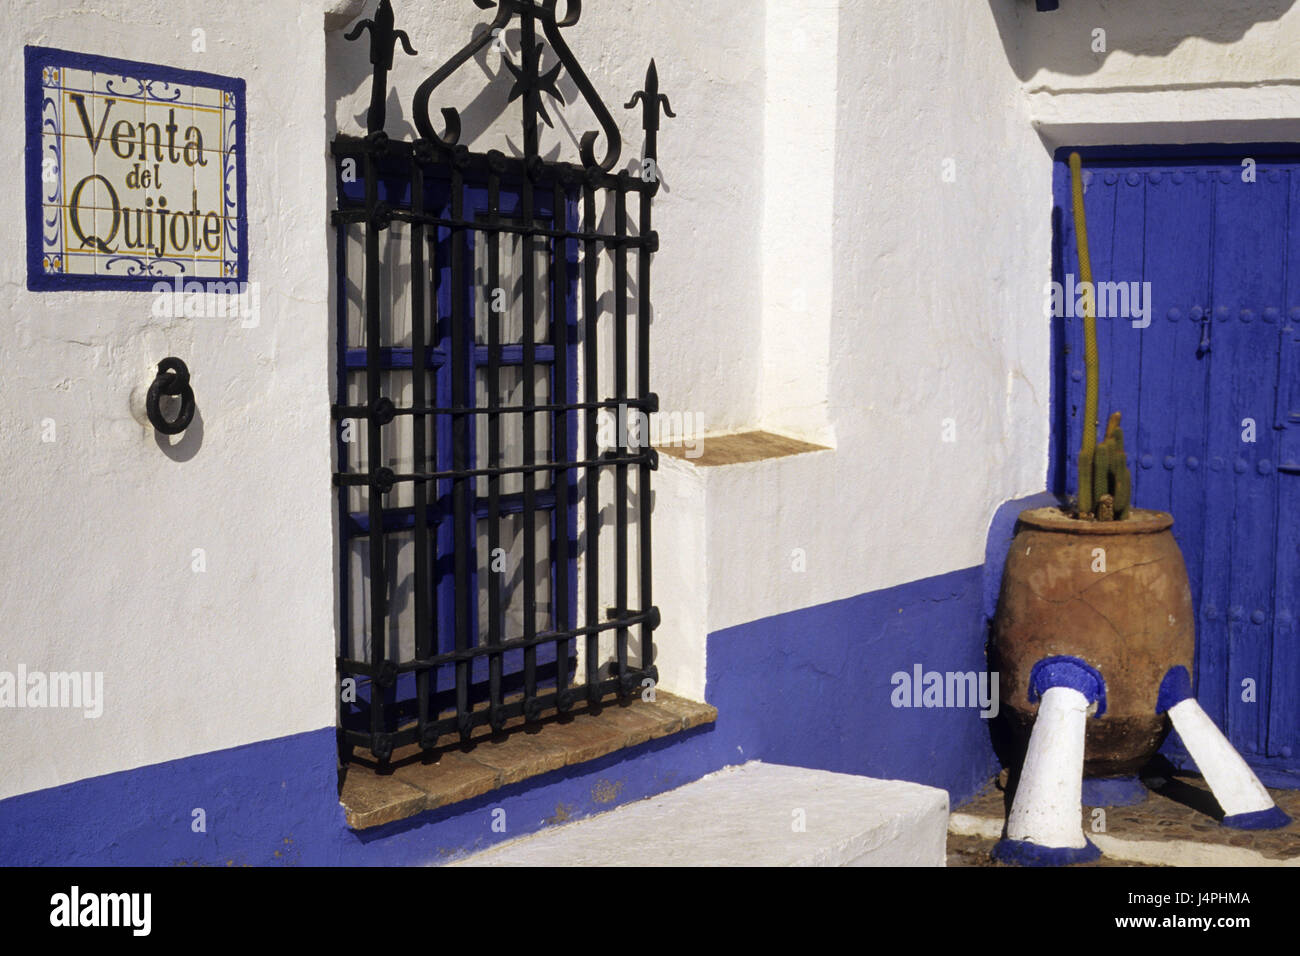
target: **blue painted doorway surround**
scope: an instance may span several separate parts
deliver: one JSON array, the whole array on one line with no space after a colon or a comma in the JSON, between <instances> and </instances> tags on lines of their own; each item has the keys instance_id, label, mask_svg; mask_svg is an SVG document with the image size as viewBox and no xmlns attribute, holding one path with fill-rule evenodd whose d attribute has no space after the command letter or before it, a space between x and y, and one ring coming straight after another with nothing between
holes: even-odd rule
<instances>
[{"instance_id":1,"label":"blue painted doorway surround","mask_svg":"<svg viewBox=\"0 0 1300 956\"><path fill-rule=\"evenodd\" d=\"M1201 704L1267 782L1300 786L1300 415L1300 146L1252 145L1081 149L1086 173L1085 205L1098 313L1101 419L1121 411L1137 507L1169 511L1187 564L1197 616L1196 692ZM1077 491L1076 455L1081 435L1084 381L1081 313L1074 307L1078 267L1071 211L1068 148L1055 155L1053 190L1053 319L1053 429L1048 488L1069 495Z\"/></svg>"}]
</instances>

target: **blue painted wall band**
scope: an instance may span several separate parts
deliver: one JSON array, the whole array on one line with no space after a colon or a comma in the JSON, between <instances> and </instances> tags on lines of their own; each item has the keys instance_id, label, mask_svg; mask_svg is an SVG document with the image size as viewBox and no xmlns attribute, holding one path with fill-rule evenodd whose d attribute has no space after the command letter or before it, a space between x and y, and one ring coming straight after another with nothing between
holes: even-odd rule
<instances>
[{"instance_id":1,"label":"blue painted wall band","mask_svg":"<svg viewBox=\"0 0 1300 956\"><path fill-rule=\"evenodd\" d=\"M997 769L987 722L976 707L893 708L889 675L919 662L929 670L971 672L986 669L981 608L982 568L975 567L714 632L708 638L708 699L720 710L716 723L522 782L462 803L357 833L347 828L337 797L337 745L333 727L111 774L0 800L0 865L166 865L176 863L279 865L393 865L434 863L684 785L712 771L753 760L929 784L947 789L952 806L979 792ZM493 809L505 809L509 832L496 834L491 827ZM192 832L191 813L204 808L207 832Z\"/></svg>"},{"instance_id":2,"label":"blue painted wall band","mask_svg":"<svg viewBox=\"0 0 1300 956\"><path fill-rule=\"evenodd\" d=\"M728 628L709 635L707 651L707 698L719 711L717 729L726 751L769 762L926 784L946 789L954 806L980 792L998 769L987 721L976 706L896 707L891 703L893 672L913 673L917 663L927 672L987 672L986 635L982 612L983 568L978 566Z\"/></svg>"},{"instance_id":3,"label":"blue painted wall band","mask_svg":"<svg viewBox=\"0 0 1300 956\"><path fill-rule=\"evenodd\" d=\"M310 865L431 865L681 786L737 760L717 750L713 727L702 727L625 750L586 764L567 767L453 805L359 832L348 827L337 796L337 735L332 727L93 778L0 800L0 866ZM204 810L204 830L193 830L193 810ZM503 810L505 833L493 828L494 810Z\"/></svg>"},{"instance_id":4,"label":"blue painted wall band","mask_svg":"<svg viewBox=\"0 0 1300 956\"><path fill-rule=\"evenodd\" d=\"M1059 507L1064 501L1056 495L1046 491L1029 496L1008 500L998 507L990 523L986 538L984 569L983 598L983 614L990 623L996 614L1007 557L1018 525L1020 513L1030 509L1044 507Z\"/></svg>"}]
</instances>

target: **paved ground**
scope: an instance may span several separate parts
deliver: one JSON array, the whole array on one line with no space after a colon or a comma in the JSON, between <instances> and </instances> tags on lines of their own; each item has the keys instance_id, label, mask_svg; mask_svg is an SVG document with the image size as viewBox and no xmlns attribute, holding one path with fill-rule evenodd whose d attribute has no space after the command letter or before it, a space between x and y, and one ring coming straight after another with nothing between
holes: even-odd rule
<instances>
[{"instance_id":1,"label":"paved ground","mask_svg":"<svg viewBox=\"0 0 1300 956\"><path fill-rule=\"evenodd\" d=\"M1166 776L1147 778L1148 785L1156 788L1145 802L1132 807L1105 808L1104 833L1116 840L1140 842L1186 841L1212 847L1234 847L1253 851L1270 860L1292 860L1300 858L1300 790L1269 790L1278 805L1294 819L1285 829L1266 831L1242 831L1223 828L1218 823L1221 812L1201 776L1167 771ZM1001 866L989 857L997 838L985 835L965 835L949 832L947 861L949 866ZM980 795L952 812L1003 824L1009 804L1004 779L992 781ZM1084 866L1132 866L1149 865L1105 856ZM1092 810L1084 808L1084 831L1092 834Z\"/></svg>"}]
</instances>

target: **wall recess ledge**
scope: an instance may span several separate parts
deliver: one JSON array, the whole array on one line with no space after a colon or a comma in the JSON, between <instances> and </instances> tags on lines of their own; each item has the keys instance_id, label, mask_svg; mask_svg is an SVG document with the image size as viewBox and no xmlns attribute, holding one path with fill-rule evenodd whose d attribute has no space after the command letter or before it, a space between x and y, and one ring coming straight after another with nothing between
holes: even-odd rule
<instances>
[{"instance_id":1,"label":"wall recess ledge","mask_svg":"<svg viewBox=\"0 0 1300 956\"><path fill-rule=\"evenodd\" d=\"M664 446L656 449L661 453L687 462L697 467L715 467L725 465L742 464L787 457L793 455L832 450L826 446L814 444L765 431L757 430L700 439L700 447L695 451L683 446Z\"/></svg>"}]
</instances>

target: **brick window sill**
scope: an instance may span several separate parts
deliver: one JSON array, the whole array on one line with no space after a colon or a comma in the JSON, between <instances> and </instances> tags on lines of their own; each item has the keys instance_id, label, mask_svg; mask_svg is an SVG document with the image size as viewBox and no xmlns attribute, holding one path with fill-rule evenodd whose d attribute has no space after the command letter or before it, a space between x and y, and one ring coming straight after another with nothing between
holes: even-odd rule
<instances>
[{"instance_id":1,"label":"brick window sill","mask_svg":"<svg viewBox=\"0 0 1300 956\"><path fill-rule=\"evenodd\" d=\"M381 775L367 752L358 750L349 766L340 769L340 797L349 827L355 830L372 828L478 797L490 791L569 766L585 763L649 741L677 734L716 721L717 708L658 691L654 703L635 699L631 703L606 702L596 711L583 704L564 717L552 711L536 724L525 727L521 718L511 722L504 733L492 735L487 727L477 729L468 745L455 744L423 754L416 744L394 751L391 774Z\"/></svg>"}]
</instances>

